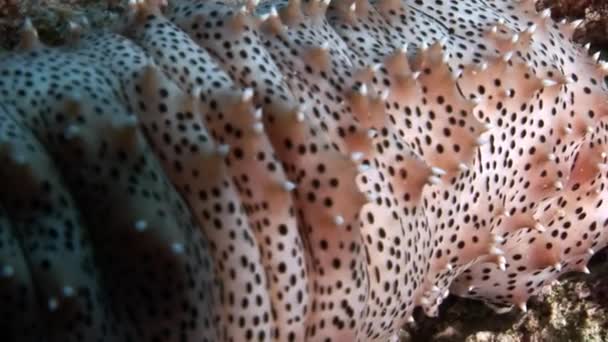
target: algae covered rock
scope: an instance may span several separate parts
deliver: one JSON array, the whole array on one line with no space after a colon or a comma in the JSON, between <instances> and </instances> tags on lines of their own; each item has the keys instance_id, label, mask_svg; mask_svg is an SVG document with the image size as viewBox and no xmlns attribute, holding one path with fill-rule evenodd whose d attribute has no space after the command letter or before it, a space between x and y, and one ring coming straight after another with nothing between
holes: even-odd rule
<instances>
[{"instance_id":1,"label":"algae covered rock","mask_svg":"<svg viewBox=\"0 0 608 342\"><path fill-rule=\"evenodd\" d=\"M595 258L590 268L591 276L569 276L544 289L539 296L530 301L527 313L514 312L498 314L478 303L452 298L445 303L440 312L439 320L431 320L419 315L420 321L409 325L403 341L481 342L542 341L557 341L596 342L608 340L608 289L606 255L603 253Z\"/></svg>"},{"instance_id":2,"label":"algae covered rock","mask_svg":"<svg viewBox=\"0 0 608 342\"><path fill-rule=\"evenodd\" d=\"M99 1L93 0L0 0L0 49L7 49L14 46L18 40L20 30L25 18L29 18L37 29L41 39L47 44L56 45L64 42L69 31L70 21L93 28L107 28L124 19L127 7L127 1L119 0Z\"/></svg>"}]
</instances>

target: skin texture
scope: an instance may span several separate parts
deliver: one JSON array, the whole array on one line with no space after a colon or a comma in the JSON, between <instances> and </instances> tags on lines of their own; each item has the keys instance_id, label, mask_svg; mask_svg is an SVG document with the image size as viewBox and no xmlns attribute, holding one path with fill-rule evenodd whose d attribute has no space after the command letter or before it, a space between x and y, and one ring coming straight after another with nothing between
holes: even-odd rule
<instances>
[{"instance_id":1,"label":"skin texture","mask_svg":"<svg viewBox=\"0 0 608 342\"><path fill-rule=\"evenodd\" d=\"M449 293L480 299L502 312L515 305L524 310L527 299L566 271L586 271L587 260L607 243L606 138L604 73L608 69L571 41L576 23L553 23L546 13L537 13L532 2L492 1L425 2L415 1L266 1L246 3L190 0L171 3L152 0L134 3L120 32L85 32L74 25L68 44L54 49L39 43L35 29L26 22L18 49L0 57L0 134L3 160L0 223L0 291L11 304L0 307L2 318L22 309L26 314L3 331L10 340L91 341L386 341L410 320L416 306L432 317Z\"/></svg>"}]
</instances>

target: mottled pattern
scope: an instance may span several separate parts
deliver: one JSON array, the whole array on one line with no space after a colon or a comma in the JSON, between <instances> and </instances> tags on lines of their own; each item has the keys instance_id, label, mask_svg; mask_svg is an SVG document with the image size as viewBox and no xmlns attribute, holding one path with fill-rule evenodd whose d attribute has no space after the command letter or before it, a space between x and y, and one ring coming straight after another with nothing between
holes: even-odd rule
<instances>
[{"instance_id":1,"label":"mottled pattern","mask_svg":"<svg viewBox=\"0 0 608 342\"><path fill-rule=\"evenodd\" d=\"M608 243L607 177L606 66L571 41L576 23L553 23L546 12L536 13L533 1L490 0L450 1L370 0L344 1L174 1L134 1L122 32L83 32L75 25L68 45L56 49L43 46L28 21L17 51L0 56L0 173L7 184L0 190L0 278L2 337L21 341L125 341L384 341L396 335L418 306L431 317L449 293L483 300L501 312L516 306L525 311L527 299L568 271L584 271L591 256Z\"/></svg>"}]
</instances>

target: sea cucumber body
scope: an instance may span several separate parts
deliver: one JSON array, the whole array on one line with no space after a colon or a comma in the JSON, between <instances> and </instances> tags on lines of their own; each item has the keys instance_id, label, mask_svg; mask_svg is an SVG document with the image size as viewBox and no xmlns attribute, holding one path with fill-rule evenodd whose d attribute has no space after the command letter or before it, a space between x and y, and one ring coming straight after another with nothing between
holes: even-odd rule
<instances>
[{"instance_id":1,"label":"sea cucumber body","mask_svg":"<svg viewBox=\"0 0 608 342\"><path fill-rule=\"evenodd\" d=\"M432 317L449 293L480 299L500 311L516 306L524 310L526 301L565 272L583 271L592 255L606 245L608 217L606 158L606 65L571 41L577 22L553 23L546 12L538 13L532 1L400 1L396 0L300 1L150 1L134 2L121 32L82 32L76 27L68 44L51 49L38 41L35 30L26 22L18 50L0 56L0 153L5 181L23 185L0 187L0 292L13 300L0 308L4 316L26 307L27 316L1 331L9 340L100 341L387 341L410 319L416 306ZM37 325L41 330L22 332Z\"/></svg>"}]
</instances>

